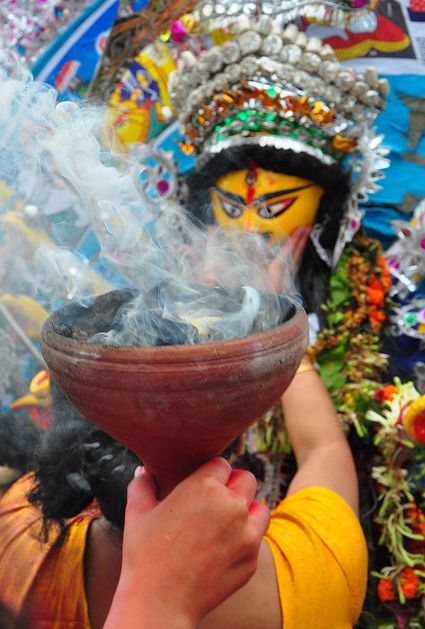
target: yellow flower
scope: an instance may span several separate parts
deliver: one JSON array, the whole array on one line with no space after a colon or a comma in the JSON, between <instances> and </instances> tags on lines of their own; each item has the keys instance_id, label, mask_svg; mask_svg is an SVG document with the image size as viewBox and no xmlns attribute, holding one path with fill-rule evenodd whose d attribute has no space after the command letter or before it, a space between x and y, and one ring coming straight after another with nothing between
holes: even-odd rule
<instances>
[{"instance_id":1,"label":"yellow flower","mask_svg":"<svg viewBox=\"0 0 425 629\"><path fill-rule=\"evenodd\" d=\"M421 444L425 445L425 395L423 395L411 402L403 417L403 424L406 431L411 439Z\"/></svg>"}]
</instances>

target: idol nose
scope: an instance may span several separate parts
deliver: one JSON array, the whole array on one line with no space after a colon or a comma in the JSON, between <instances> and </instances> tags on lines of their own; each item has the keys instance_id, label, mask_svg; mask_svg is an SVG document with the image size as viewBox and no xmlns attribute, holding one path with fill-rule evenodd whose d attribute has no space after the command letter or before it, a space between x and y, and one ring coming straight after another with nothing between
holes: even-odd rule
<instances>
[{"instance_id":1,"label":"idol nose","mask_svg":"<svg viewBox=\"0 0 425 629\"><path fill-rule=\"evenodd\" d=\"M250 231L248 232L256 231L256 225L255 221L253 217L247 217L244 222L243 225L244 232L245 231Z\"/></svg>"}]
</instances>

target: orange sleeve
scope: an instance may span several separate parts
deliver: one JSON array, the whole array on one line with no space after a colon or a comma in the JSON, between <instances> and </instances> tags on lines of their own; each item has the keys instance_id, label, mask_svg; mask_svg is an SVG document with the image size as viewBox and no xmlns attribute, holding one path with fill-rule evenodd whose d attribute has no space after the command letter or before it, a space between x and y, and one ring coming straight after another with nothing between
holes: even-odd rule
<instances>
[{"instance_id":1,"label":"orange sleeve","mask_svg":"<svg viewBox=\"0 0 425 629\"><path fill-rule=\"evenodd\" d=\"M367 584L367 547L361 527L353 511L339 495L324 487L307 487L286 498L272 514L271 522L265 537L270 546L274 559L285 629L346 629L353 626L361 612Z\"/></svg>"},{"instance_id":2,"label":"orange sleeve","mask_svg":"<svg viewBox=\"0 0 425 629\"><path fill-rule=\"evenodd\" d=\"M31 474L15 482L0 501L0 602L15 616L21 612L26 597L47 555L61 533L57 527L53 527L49 532L49 537L45 544L40 541L42 521L42 516L38 509L29 504L26 497L34 482Z\"/></svg>"},{"instance_id":3,"label":"orange sleeve","mask_svg":"<svg viewBox=\"0 0 425 629\"><path fill-rule=\"evenodd\" d=\"M0 603L16 618L22 613L29 627L36 629L48 626L51 629L59 629L65 626L84 629L88 629L90 625L84 586L84 558L87 535L90 524L99 513L95 510L87 510L78 516L67 521L66 531L62 538L59 526L54 525L49 529L47 541L40 538L42 519L42 515L38 508L30 504L26 497L34 482L33 476L29 475L18 480L0 500Z\"/></svg>"}]
</instances>

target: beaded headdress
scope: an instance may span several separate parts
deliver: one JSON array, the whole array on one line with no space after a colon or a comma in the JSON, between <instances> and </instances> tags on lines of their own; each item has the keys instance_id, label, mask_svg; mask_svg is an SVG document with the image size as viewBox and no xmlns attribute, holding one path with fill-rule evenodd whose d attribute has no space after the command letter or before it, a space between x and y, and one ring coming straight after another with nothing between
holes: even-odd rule
<instances>
[{"instance_id":1,"label":"beaded headdress","mask_svg":"<svg viewBox=\"0 0 425 629\"><path fill-rule=\"evenodd\" d=\"M380 171L390 165L385 156L388 151L381 146L382 136L374 135L373 122L384 106L389 89L387 81L379 78L372 67L364 73L356 73L338 63L332 48L314 37L309 38L291 23L281 33L269 16L261 15L254 21L245 16L238 17L234 24L235 37L212 48L196 59L190 52L183 53L177 71L171 76L170 93L179 115L180 126L185 139L181 144L182 151L197 157L198 166L203 166L217 154L233 147L252 145L309 154L325 165L342 164L353 171L351 210L335 251L334 260L326 259L327 264L334 264L346 243L359 226L361 213L357 208L357 200L367 200L367 195L379 189L377 182L383 176Z\"/></svg>"},{"instance_id":2,"label":"beaded headdress","mask_svg":"<svg viewBox=\"0 0 425 629\"><path fill-rule=\"evenodd\" d=\"M199 0L193 12L197 20L211 30L215 28L226 28L237 17L241 15L252 17L258 16L260 13L271 17L276 22L280 25L290 22L299 17L303 17L313 21L328 24L345 28L351 21L360 19L376 6L379 0L250 0L221 0L217 1L205 0Z\"/></svg>"}]
</instances>

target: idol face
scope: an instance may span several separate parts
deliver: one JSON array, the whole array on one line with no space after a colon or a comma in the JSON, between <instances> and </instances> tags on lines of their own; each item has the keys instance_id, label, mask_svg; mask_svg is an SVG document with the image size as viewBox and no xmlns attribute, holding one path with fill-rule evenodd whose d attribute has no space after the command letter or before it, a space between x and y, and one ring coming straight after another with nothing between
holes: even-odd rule
<instances>
[{"instance_id":1,"label":"idol face","mask_svg":"<svg viewBox=\"0 0 425 629\"><path fill-rule=\"evenodd\" d=\"M211 192L212 206L216 222L223 227L238 228L245 231L261 233L273 243L278 243L297 228L310 226L314 224L317 211L324 189L307 179L266 170L252 165L248 168L229 172L219 178Z\"/></svg>"}]
</instances>

